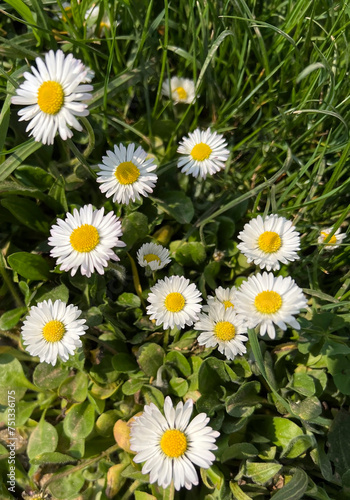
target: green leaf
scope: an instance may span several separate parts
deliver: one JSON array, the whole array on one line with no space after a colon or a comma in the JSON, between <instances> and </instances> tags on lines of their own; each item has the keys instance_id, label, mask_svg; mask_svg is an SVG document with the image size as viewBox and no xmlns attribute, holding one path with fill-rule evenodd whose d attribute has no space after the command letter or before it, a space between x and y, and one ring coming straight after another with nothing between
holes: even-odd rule
<instances>
[{"instance_id":1,"label":"green leaf","mask_svg":"<svg viewBox=\"0 0 350 500\"><path fill-rule=\"evenodd\" d=\"M306 473L301 469L297 468L294 472L292 479L281 489L273 496L274 500L298 500L303 498L308 486L308 477Z\"/></svg>"},{"instance_id":2,"label":"green leaf","mask_svg":"<svg viewBox=\"0 0 350 500\"><path fill-rule=\"evenodd\" d=\"M315 385L315 383L312 377L304 373L294 373L293 376L291 386L295 391L305 396L312 396L314 395L316 390Z\"/></svg>"},{"instance_id":3,"label":"green leaf","mask_svg":"<svg viewBox=\"0 0 350 500\"><path fill-rule=\"evenodd\" d=\"M46 260L42 256L25 252L18 252L10 255L7 260L11 268L15 271L20 275L27 279L36 280L48 280L51 276L50 272L50 268Z\"/></svg>"},{"instance_id":4,"label":"green leaf","mask_svg":"<svg viewBox=\"0 0 350 500\"><path fill-rule=\"evenodd\" d=\"M201 365L198 374L199 391L203 394L209 393L213 391L217 392L218 386L225 385L232 380L226 370L226 363L217 358L211 357L205 360Z\"/></svg>"},{"instance_id":5,"label":"green leaf","mask_svg":"<svg viewBox=\"0 0 350 500\"><path fill-rule=\"evenodd\" d=\"M80 403L80 402L84 402L87 397L88 385L88 378L86 374L82 372L78 372L73 376L68 378L63 381L59 388L59 395L64 398L73 401Z\"/></svg>"},{"instance_id":6,"label":"green leaf","mask_svg":"<svg viewBox=\"0 0 350 500\"><path fill-rule=\"evenodd\" d=\"M176 396L180 397L184 397L188 390L188 385L187 381L182 378L178 377L174 377L170 379L169 384L172 391Z\"/></svg>"},{"instance_id":7,"label":"green leaf","mask_svg":"<svg viewBox=\"0 0 350 500\"><path fill-rule=\"evenodd\" d=\"M120 306L134 308L140 307L141 303L141 302L140 298L136 295L132 293L127 293L125 292L118 297L117 302Z\"/></svg>"},{"instance_id":8,"label":"green leaf","mask_svg":"<svg viewBox=\"0 0 350 500\"><path fill-rule=\"evenodd\" d=\"M37 389L25 376L20 361L10 354L6 353L2 353L0 357L0 404L7 405L8 403L8 391L15 391L14 396L18 402L23 396L27 389L33 389L37 391Z\"/></svg>"},{"instance_id":9,"label":"green leaf","mask_svg":"<svg viewBox=\"0 0 350 500\"><path fill-rule=\"evenodd\" d=\"M95 427L98 434L102 436L109 437L113 435L113 429L114 425L118 419L119 415L118 411L114 410L109 410L104 413L100 415L96 421Z\"/></svg>"},{"instance_id":10,"label":"green leaf","mask_svg":"<svg viewBox=\"0 0 350 500\"><path fill-rule=\"evenodd\" d=\"M225 449L221 456L221 462L223 463L228 461L232 459L238 459L242 460L251 457L256 457L259 453L258 449L250 443L237 443L232 445Z\"/></svg>"},{"instance_id":11,"label":"green leaf","mask_svg":"<svg viewBox=\"0 0 350 500\"><path fill-rule=\"evenodd\" d=\"M44 286L39 289L34 298L34 302L36 303L41 302L45 300L47 301L50 299L53 301L60 300L65 303L68 303L69 299L69 289L63 284L62 284L46 292L45 293L45 288ZM43 290L43 293L40 292Z\"/></svg>"},{"instance_id":12,"label":"green leaf","mask_svg":"<svg viewBox=\"0 0 350 500\"><path fill-rule=\"evenodd\" d=\"M44 191L50 188L54 182L54 177L46 171L39 167L35 167L28 165L23 165L18 167L15 174L16 178L23 184L27 186L35 188L39 190Z\"/></svg>"},{"instance_id":13,"label":"green leaf","mask_svg":"<svg viewBox=\"0 0 350 500\"><path fill-rule=\"evenodd\" d=\"M36 456L35 458L31 459L31 464L34 465L57 464L64 464L72 462L76 462L76 459L68 455L57 452L45 452Z\"/></svg>"},{"instance_id":14,"label":"green leaf","mask_svg":"<svg viewBox=\"0 0 350 500\"><path fill-rule=\"evenodd\" d=\"M28 199L12 195L6 198L1 201L2 206L9 210L14 217L23 225L35 231L47 234L49 230L49 223L44 213L36 203Z\"/></svg>"},{"instance_id":15,"label":"green leaf","mask_svg":"<svg viewBox=\"0 0 350 500\"><path fill-rule=\"evenodd\" d=\"M136 379L130 379L123 384L122 389L123 394L129 396L134 394L141 390L141 389L146 382L144 380Z\"/></svg>"},{"instance_id":16,"label":"green leaf","mask_svg":"<svg viewBox=\"0 0 350 500\"><path fill-rule=\"evenodd\" d=\"M237 483L230 482L230 488L235 500L251 500L251 497L250 497L244 493Z\"/></svg>"},{"instance_id":17,"label":"green leaf","mask_svg":"<svg viewBox=\"0 0 350 500\"><path fill-rule=\"evenodd\" d=\"M139 212L134 212L127 216L123 219L122 226L123 234L121 238L127 245L127 249L129 249L140 239L144 238L148 233L148 218L143 214Z\"/></svg>"},{"instance_id":18,"label":"green leaf","mask_svg":"<svg viewBox=\"0 0 350 500\"><path fill-rule=\"evenodd\" d=\"M188 266L197 265L201 264L206 258L206 252L204 247L202 243L198 242L188 242L190 243L185 243L179 247L176 251L175 256L175 260L180 264L184 266Z\"/></svg>"},{"instance_id":19,"label":"green leaf","mask_svg":"<svg viewBox=\"0 0 350 500\"><path fill-rule=\"evenodd\" d=\"M153 343L145 343L140 349L138 353L138 357L137 361L140 367L146 375L156 377L158 369L162 366L164 359L165 353L163 348L157 344Z\"/></svg>"},{"instance_id":20,"label":"green leaf","mask_svg":"<svg viewBox=\"0 0 350 500\"><path fill-rule=\"evenodd\" d=\"M256 431L261 435L268 439L274 444L281 447L286 448L289 444L292 439L298 436L303 435L302 429L296 424L290 420L286 418L278 417L258 417L254 422L254 427Z\"/></svg>"},{"instance_id":21,"label":"green leaf","mask_svg":"<svg viewBox=\"0 0 350 500\"><path fill-rule=\"evenodd\" d=\"M117 371L125 373L130 372L136 371L138 368L138 366L134 358L126 353L119 353L115 355L114 355L112 359L112 362L113 366Z\"/></svg>"},{"instance_id":22,"label":"green leaf","mask_svg":"<svg viewBox=\"0 0 350 500\"><path fill-rule=\"evenodd\" d=\"M194 208L191 199L185 195L183 191L165 191L162 195L162 199L154 198L152 199L157 202L158 208L170 215L178 222L182 224L186 224L190 223L194 215Z\"/></svg>"},{"instance_id":23,"label":"green leaf","mask_svg":"<svg viewBox=\"0 0 350 500\"><path fill-rule=\"evenodd\" d=\"M17 148L15 153L14 153L8 158L5 161L1 166L0 171L0 182L6 179L17 167L21 165L26 158L39 149L42 145L42 143L31 140Z\"/></svg>"},{"instance_id":24,"label":"green leaf","mask_svg":"<svg viewBox=\"0 0 350 500\"><path fill-rule=\"evenodd\" d=\"M329 371L333 376L334 382L338 389L345 395L350 395L350 361L348 356L338 356L334 358L332 357L327 357L327 367Z\"/></svg>"},{"instance_id":25,"label":"green leaf","mask_svg":"<svg viewBox=\"0 0 350 500\"><path fill-rule=\"evenodd\" d=\"M304 420L308 421L317 418L322 412L322 407L320 402L316 396L312 397L306 398L304 400L296 402L291 402L290 404L293 411L295 415L297 415Z\"/></svg>"},{"instance_id":26,"label":"green leaf","mask_svg":"<svg viewBox=\"0 0 350 500\"><path fill-rule=\"evenodd\" d=\"M54 452L56 449L58 441L58 435L56 430L54 426L47 422L42 418L30 436L28 441L27 454L30 459L32 459L44 453L49 452Z\"/></svg>"},{"instance_id":27,"label":"green leaf","mask_svg":"<svg viewBox=\"0 0 350 500\"><path fill-rule=\"evenodd\" d=\"M329 452L328 453L328 458L333 462L337 472L342 475L350 469L350 440L347 438L350 434L350 415L348 412L340 410L336 415L329 430L328 439Z\"/></svg>"},{"instance_id":28,"label":"green leaf","mask_svg":"<svg viewBox=\"0 0 350 500\"><path fill-rule=\"evenodd\" d=\"M9 330L15 327L24 313L27 311L27 307L19 307L6 312L0 317L0 330Z\"/></svg>"},{"instance_id":29,"label":"green leaf","mask_svg":"<svg viewBox=\"0 0 350 500\"><path fill-rule=\"evenodd\" d=\"M33 382L39 387L45 389L54 389L58 387L68 376L69 372L68 368L59 365L53 366L50 364L45 363L41 363L36 366L33 375Z\"/></svg>"},{"instance_id":30,"label":"green leaf","mask_svg":"<svg viewBox=\"0 0 350 500\"><path fill-rule=\"evenodd\" d=\"M83 403L75 404L67 411L65 419L63 424L64 430L68 437L75 440L86 438L90 434L93 429L94 425L94 415L95 411L93 406L88 401Z\"/></svg>"},{"instance_id":31,"label":"green leaf","mask_svg":"<svg viewBox=\"0 0 350 500\"><path fill-rule=\"evenodd\" d=\"M301 455L305 453L309 448L313 448L316 444L316 441L314 437L310 435L301 435L303 436L298 436L292 439L286 449L281 454L281 458L284 457L292 459L296 458Z\"/></svg>"},{"instance_id":32,"label":"green leaf","mask_svg":"<svg viewBox=\"0 0 350 500\"><path fill-rule=\"evenodd\" d=\"M257 463L251 462L247 462L245 468L244 475L252 479L254 483L262 485L268 482L282 469L282 465L277 463L269 462L265 463L255 462Z\"/></svg>"},{"instance_id":33,"label":"green leaf","mask_svg":"<svg viewBox=\"0 0 350 500\"><path fill-rule=\"evenodd\" d=\"M63 500L71 500L77 496L80 490L84 484L85 480L81 471L72 472L68 475L60 478L53 482L49 484L48 488L53 496L58 499ZM74 468L74 466L65 466L57 471L57 476L61 473ZM54 478L55 474L51 477Z\"/></svg>"},{"instance_id":34,"label":"green leaf","mask_svg":"<svg viewBox=\"0 0 350 500\"><path fill-rule=\"evenodd\" d=\"M241 417L248 416L254 412L254 406L258 404L263 401L263 398L259 397L258 393L260 390L260 383L256 381L250 381L239 387L236 393L232 396L226 399L226 410L229 415L236 417Z\"/></svg>"},{"instance_id":35,"label":"green leaf","mask_svg":"<svg viewBox=\"0 0 350 500\"><path fill-rule=\"evenodd\" d=\"M149 494L145 492L139 491L135 491L135 500L158 500L156 499L158 498L153 495Z\"/></svg>"},{"instance_id":36,"label":"green leaf","mask_svg":"<svg viewBox=\"0 0 350 500\"><path fill-rule=\"evenodd\" d=\"M189 363L184 355L176 351L171 351L166 355L165 362L168 364L175 367L180 373L186 377L189 377L191 374L191 368Z\"/></svg>"},{"instance_id":37,"label":"green leaf","mask_svg":"<svg viewBox=\"0 0 350 500\"><path fill-rule=\"evenodd\" d=\"M51 196L56 202L57 206L57 210L60 211L68 212L68 206L65 191L65 180L64 178L61 174L55 181L53 185L51 187L49 192L49 196Z\"/></svg>"}]
</instances>

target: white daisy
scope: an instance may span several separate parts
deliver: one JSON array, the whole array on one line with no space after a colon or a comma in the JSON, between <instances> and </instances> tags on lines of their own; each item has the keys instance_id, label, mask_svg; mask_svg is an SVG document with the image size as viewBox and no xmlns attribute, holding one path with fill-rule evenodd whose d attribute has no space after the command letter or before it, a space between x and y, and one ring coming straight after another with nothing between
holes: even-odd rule
<instances>
[{"instance_id":1,"label":"white daisy","mask_svg":"<svg viewBox=\"0 0 350 500\"><path fill-rule=\"evenodd\" d=\"M224 168L230 152L226 148L227 144L222 134L212 133L209 128L203 132L197 128L193 133L189 133L189 137L184 137L180 143L177 152L185 156L178 160L178 168L181 168L181 172L205 179L208 174L212 175Z\"/></svg>"},{"instance_id":2,"label":"white daisy","mask_svg":"<svg viewBox=\"0 0 350 500\"><path fill-rule=\"evenodd\" d=\"M90 100L92 96L89 92L93 90L93 86L82 83L90 81L89 69L80 61L74 58L72 54L65 55L60 49L55 53L52 49L45 56L45 62L40 58L36 58L37 69L31 66L32 73L27 72L23 73L26 81L19 86L11 100L12 104L25 105L18 113L20 120L30 121L26 129L34 137L35 141L45 144L53 144L57 130L63 141L73 136L70 126L81 132L82 128L75 116L87 116L89 112L84 101Z\"/></svg>"},{"instance_id":3,"label":"white daisy","mask_svg":"<svg viewBox=\"0 0 350 500\"><path fill-rule=\"evenodd\" d=\"M148 193L152 193L158 178L156 174L152 172L157 168L152 159L146 160L147 154L140 146L135 150L136 144L130 144L127 148L121 144L118 146L114 145L114 152L107 151L107 155L102 158L103 163L98 166L102 169L96 173L98 177L97 182L101 184L100 188L101 192L105 194L107 198L113 196L113 202L127 204L131 201L140 200L140 195L147 197Z\"/></svg>"},{"instance_id":4,"label":"white daisy","mask_svg":"<svg viewBox=\"0 0 350 500\"><path fill-rule=\"evenodd\" d=\"M50 300L41 302L30 308L30 311L23 324L22 329L23 344L26 346L26 350L33 356L39 356L41 362L45 362L55 365L58 357L64 362L69 359L69 355L73 355L77 347L81 347L82 343L79 337L84 334L88 327L84 325L86 319L78 319L82 312L75 306L66 304L60 300L53 302Z\"/></svg>"},{"instance_id":5,"label":"white daisy","mask_svg":"<svg viewBox=\"0 0 350 500\"><path fill-rule=\"evenodd\" d=\"M179 276L171 276L170 278L166 277L162 280L160 280L151 288L151 292L146 299L151 303L147 307L147 313L152 321L155 318L157 326L163 324L164 331L168 327L172 328L176 325L179 329L184 328L185 325L190 326L198 319L198 314L201 309L201 294L193 283L190 284L190 280Z\"/></svg>"},{"instance_id":6,"label":"white daisy","mask_svg":"<svg viewBox=\"0 0 350 500\"><path fill-rule=\"evenodd\" d=\"M216 456L209 450L217 450L215 442L220 433L207 426L209 419L205 413L200 413L190 422L191 415L193 410L193 402L190 398L184 405L180 401L174 409L171 399L167 396L164 403L164 416L153 403L145 406L143 414L135 418L131 424L130 439L131 449L137 453L133 460L137 463L145 462L142 469L143 474L150 473L150 483L157 482L160 487L167 488L173 480L176 491L183 487L189 490L194 485L198 485L198 476L193 464L205 469L210 468Z\"/></svg>"},{"instance_id":7,"label":"white daisy","mask_svg":"<svg viewBox=\"0 0 350 500\"><path fill-rule=\"evenodd\" d=\"M86 12L84 17L87 25L87 33L88 37L92 37L94 35L100 15L100 6L97 4L93 4ZM101 17L98 26L97 32L97 36L102 36L105 30L110 30L111 26L110 21L108 15L104 12Z\"/></svg>"},{"instance_id":8,"label":"white daisy","mask_svg":"<svg viewBox=\"0 0 350 500\"><path fill-rule=\"evenodd\" d=\"M346 237L346 234L342 233L340 228L337 229L333 235L327 242L325 246L324 243L326 239L331 233L333 231L333 227L331 227L322 230L318 238L318 244L319 244L323 245L326 250L332 250L338 248L342 242Z\"/></svg>"},{"instance_id":9,"label":"white daisy","mask_svg":"<svg viewBox=\"0 0 350 500\"><path fill-rule=\"evenodd\" d=\"M215 296L207 296L207 305L203 306L203 311L208 312L210 307L218 303L224 304L225 309L230 308L235 308L236 287L228 288L225 289L221 286L215 289Z\"/></svg>"},{"instance_id":10,"label":"white daisy","mask_svg":"<svg viewBox=\"0 0 350 500\"><path fill-rule=\"evenodd\" d=\"M273 213L264 219L260 215L245 225L243 230L239 233L238 238L243 242L238 244L238 248L246 257L248 262L253 262L261 268L266 268L267 271L280 269L280 262L286 264L299 258L297 253L300 249L300 236L290 221Z\"/></svg>"},{"instance_id":11,"label":"white daisy","mask_svg":"<svg viewBox=\"0 0 350 500\"><path fill-rule=\"evenodd\" d=\"M300 329L300 325L296 320L293 315L300 313L300 310L306 307L307 301L302 291L291 277L284 278L281 276L276 277L271 273L264 272L255 276L249 277L247 281L243 282L236 294L236 301L238 309L246 318L249 328L253 328L258 325L260 326L260 335L264 335L266 332L271 339L275 339L275 324L283 330L287 329L286 323L296 329Z\"/></svg>"},{"instance_id":12,"label":"white daisy","mask_svg":"<svg viewBox=\"0 0 350 500\"><path fill-rule=\"evenodd\" d=\"M241 334L247 333L247 329L245 317L235 312L232 306L225 308L225 305L218 302L210 305L208 314L199 314L199 321L194 324L194 329L202 332L197 339L199 344L208 347L218 347L219 352L223 354L231 361L236 356L246 353L246 348L243 343L249 339L246 336Z\"/></svg>"},{"instance_id":13,"label":"white daisy","mask_svg":"<svg viewBox=\"0 0 350 500\"><path fill-rule=\"evenodd\" d=\"M65 220L60 219L56 220L58 225L53 225L50 231L51 235L48 241L49 245L54 247L49 254L53 257L58 257L57 262L61 270L66 271L71 270L71 276L75 275L79 267L82 275L86 275L88 279L95 270L100 274L104 274L104 269L108 264L108 260L120 261L112 249L115 247L124 247L126 244L118 239L122 236L121 225L118 219L112 211L104 215L104 208L97 210L93 210L92 205L84 205L80 210L74 209L73 214L67 213Z\"/></svg>"},{"instance_id":14,"label":"white daisy","mask_svg":"<svg viewBox=\"0 0 350 500\"><path fill-rule=\"evenodd\" d=\"M169 251L165 248L163 246L152 243L146 243L141 246L137 253L138 262L140 266L145 267L149 266L152 271L161 269L171 262L171 260L169 257Z\"/></svg>"},{"instance_id":15,"label":"white daisy","mask_svg":"<svg viewBox=\"0 0 350 500\"><path fill-rule=\"evenodd\" d=\"M172 77L170 81L167 79L163 82L162 89L162 94L172 99L176 103L182 103L191 104L195 99L195 86L193 80L185 78Z\"/></svg>"}]
</instances>

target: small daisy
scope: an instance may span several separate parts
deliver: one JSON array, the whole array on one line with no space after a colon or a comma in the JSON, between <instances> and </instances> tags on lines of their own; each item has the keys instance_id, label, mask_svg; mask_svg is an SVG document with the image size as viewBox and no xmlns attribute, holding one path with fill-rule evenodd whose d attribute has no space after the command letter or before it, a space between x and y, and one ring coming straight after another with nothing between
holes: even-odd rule
<instances>
[{"instance_id":1,"label":"small daisy","mask_svg":"<svg viewBox=\"0 0 350 500\"><path fill-rule=\"evenodd\" d=\"M253 328L258 325L260 326L260 335L264 335L266 332L271 339L275 339L275 324L283 330L287 329L287 324L296 329L300 329L300 325L296 320L293 315L300 313L300 310L306 307L307 301L300 288L296 285L294 280L290 277L284 278L281 276L276 277L271 273L264 272L251 277L241 285L236 294L236 301L238 309L246 318L249 328Z\"/></svg>"},{"instance_id":2,"label":"small daisy","mask_svg":"<svg viewBox=\"0 0 350 500\"><path fill-rule=\"evenodd\" d=\"M191 415L193 410L193 402L190 398L184 405L180 401L174 409L171 399L167 396L164 403L164 416L153 403L145 406L143 414L135 418L131 425L130 436L131 450L137 453L133 460L137 463L145 462L142 469L143 474L150 473L150 484L157 482L165 490L173 480L176 491L183 487L189 490L199 483L197 473L193 464L205 469L210 468L216 456L210 451L217 449L215 442L220 433L207 426L209 419L205 413L200 413L190 422Z\"/></svg>"},{"instance_id":3,"label":"small daisy","mask_svg":"<svg viewBox=\"0 0 350 500\"><path fill-rule=\"evenodd\" d=\"M209 128L204 131L197 129L192 133L189 133L189 137L183 137L182 141L178 147L177 152L185 156L178 160L178 168L181 168L181 172L205 179L208 174L212 175L224 168L230 152L226 148L227 144L222 134L212 133Z\"/></svg>"},{"instance_id":4,"label":"small daisy","mask_svg":"<svg viewBox=\"0 0 350 500\"><path fill-rule=\"evenodd\" d=\"M100 19L100 6L94 3L86 12L84 17L87 25L87 33L88 37L92 37L94 34L97 27L97 36L102 36L106 30L110 30L111 26L110 21L108 15L104 12ZM98 20L99 22L97 26Z\"/></svg>"},{"instance_id":5,"label":"small daisy","mask_svg":"<svg viewBox=\"0 0 350 500\"><path fill-rule=\"evenodd\" d=\"M142 196L147 197L148 193L152 193L158 178L153 171L157 168L152 159L146 160L147 154L139 145L135 152L136 144L130 144L127 148L120 143L119 148L115 145L114 152L107 151L107 155L102 158L103 163L98 166L102 169L97 172L98 177L97 182L101 184L100 189L109 199L113 194L113 202L127 204L131 201L140 200Z\"/></svg>"},{"instance_id":6,"label":"small daisy","mask_svg":"<svg viewBox=\"0 0 350 500\"><path fill-rule=\"evenodd\" d=\"M263 219L260 215L245 225L243 230L239 233L238 238L243 242L238 244L238 248L246 257L248 262L253 262L261 268L266 268L267 271L280 269L280 262L286 264L299 258L296 252L300 250L300 236L293 226L292 222L275 214L272 214Z\"/></svg>"},{"instance_id":7,"label":"small daisy","mask_svg":"<svg viewBox=\"0 0 350 500\"><path fill-rule=\"evenodd\" d=\"M203 311L208 312L210 307L215 304L220 303L224 305L225 309L230 308L235 308L236 287L228 288L225 289L221 286L215 289L215 296L207 296L207 305L203 306Z\"/></svg>"},{"instance_id":8,"label":"small daisy","mask_svg":"<svg viewBox=\"0 0 350 500\"><path fill-rule=\"evenodd\" d=\"M152 243L146 243L141 246L137 253L137 257L139 265L143 267L149 266L152 271L161 269L171 262L171 260L169 257L169 251L165 248L163 246Z\"/></svg>"},{"instance_id":9,"label":"small daisy","mask_svg":"<svg viewBox=\"0 0 350 500\"><path fill-rule=\"evenodd\" d=\"M93 86L82 83L90 81L89 69L79 60L75 59L72 54L65 55L60 49L56 52L51 50L45 56L45 62L40 58L36 58L37 69L31 66L32 73L27 72L23 73L26 81L19 86L11 100L12 104L25 105L18 113L20 120L30 121L26 129L34 137L35 141L45 144L53 144L57 130L63 141L73 136L70 126L81 132L82 128L75 116L87 116L89 112L84 101L90 100L92 96L89 92L93 90Z\"/></svg>"},{"instance_id":10,"label":"small daisy","mask_svg":"<svg viewBox=\"0 0 350 500\"><path fill-rule=\"evenodd\" d=\"M197 339L199 344L208 347L218 347L219 352L225 355L227 359L232 360L236 356L246 353L246 348L243 343L249 339L246 336L241 334L247 333L247 329L245 317L236 313L232 306L225 308L225 305L217 302L210 306L208 314L199 314L199 321L194 324L194 329L202 332Z\"/></svg>"},{"instance_id":11,"label":"small daisy","mask_svg":"<svg viewBox=\"0 0 350 500\"><path fill-rule=\"evenodd\" d=\"M54 247L49 254L54 258L58 257L56 265L61 265L60 270L67 271L71 270L71 276L75 275L79 267L82 275L86 275L88 279L95 270L100 274L104 274L104 269L108 264L108 260L120 261L112 249L115 247L124 247L126 244L118 239L122 236L121 225L118 219L112 211L104 215L104 208L97 210L93 210L92 205L84 205L80 210L74 209L73 214L67 213L65 220L60 219L56 220L58 225L53 225L50 231L51 235L48 241L49 245Z\"/></svg>"},{"instance_id":12,"label":"small daisy","mask_svg":"<svg viewBox=\"0 0 350 500\"><path fill-rule=\"evenodd\" d=\"M76 348L83 346L79 336L84 334L88 327L84 325L86 319L78 319L82 312L75 306L66 304L60 300L53 302L51 300L41 302L30 308L29 314L24 322L21 330L24 344L28 352L33 356L39 356L41 362L45 362L55 365L58 357L64 362L69 359L69 355L73 355Z\"/></svg>"},{"instance_id":13,"label":"small daisy","mask_svg":"<svg viewBox=\"0 0 350 500\"><path fill-rule=\"evenodd\" d=\"M147 307L147 313L152 321L155 318L157 326L163 324L164 330L176 326L180 329L186 325L191 326L198 318L198 314L201 309L201 294L193 283L183 277L177 276L172 276L169 278L165 276L164 280L160 280L152 287L147 299L150 303Z\"/></svg>"},{"instance_id":14,"label":"small daisy","mask_svg":"<svg viewBox=\"0 0 350 500\"><path fill-rule=\"evenodd\" d=\"M346 234L342 233L340 228L338 228L331 238L330 238L324 246L325 250L332 250L338 248L342 242L346 237ZM323 245L326 238L330 235L333 230L333 226L322 230L318 238L318 244L319 244Z\"/></svg>"},{"instance_id":15,"label":"small daisy","mask_svg":"<svg viewBox=\"0 0 350 500\"><path fill-rule=\"evenodd\" d=\"M182 103L191 104L195 99L195 86L193 80L188 79L184 78L172 77L170 81L167 79L163 82L162 89L162 94L167 97L171 98L175 103Z\"/></svg>"}]
</instances>

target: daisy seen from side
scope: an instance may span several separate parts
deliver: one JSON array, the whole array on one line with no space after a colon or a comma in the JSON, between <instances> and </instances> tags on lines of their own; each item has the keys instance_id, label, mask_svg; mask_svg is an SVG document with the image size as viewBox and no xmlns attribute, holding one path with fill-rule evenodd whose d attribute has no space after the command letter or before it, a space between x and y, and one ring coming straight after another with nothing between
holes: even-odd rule
<instances>
[{"instance_id":1,"label":"daisy seen from side","mask_svg":"<svg viewBox=\"0 0 350 500\"><path fill-rule=\"evenodd\" d=\"M75 306L66 304L60 300L52 302L51 299L45 302L45 300L30 308L29 314L24 321L21 331L24 345L29 353L33 356L38 356L40 361L55 365L58 357L64 362L68 360L70 355L74 355L76 348L83 346L80 338L88 328L85 324L86 319L78 319L82 312Z\"/></svg>"},{"instance_id":2,"label":"daisy seen from side","mask_svg":"<svg viewBox=\"0 0 350 500\"><path fill-rule=\"evenodd\" d=\"M154 171L157 168L152 158L146 161L147 154L140 145L137 149L135 144L131 144L126 147L122 144L114 145L114 152L110 151L106 152L107 156L103 156L102 162L99 166L101 170L97 172L97 182L100 183L99 189L108 198L113 196L113 202L127 204L131 201L140 200L142 196L147 197L149 193L152 193L158 178Z\"/></svg>"},{"instance_id":3,"label":"daisy seen from side","mask_svg":"<svg viewBox=\"0 0 350 500\"><path fill-rule=\"evenodd\" d=\"M137 463L145 462L142 469L143 474L150 473L150 483L157 482L160 487L167 488L173 480L175 489L179 490L183 487L189 490L194 485L199 485L198 476L194 464L207 470L216 458L212 451L217 449L215 442L220 433L207 426L209 419L205 413L200 413L190 422L193 409L193 402L190 398L184 405L180 401L174 409L171 399L167 396L164 403L164 416L153 403L145 406L143 414L135 418L131 425L130 438L131 450L137 453L133 460Z\"/></svg>"},{"instance_id":4,"label":"daisy seen from side","mask_svg":"<svg viewBox=\"0 0 350 500\"><path fill-rule=\"evenodd\" d=\"M162 324L164 330L177 326L180 330L186 326L191 326L198 318L198 314L201 309L201 294L194 283L190 283L190 280L180 276L170 276L158 281L151 289L151 291L147 298L150 303L147 307L147 312L151 320L156 320L156 326Z\"/></svg>"},{"instance_id":5,"label":"daisy seen from side","mask_svg":"<svg viewBox=\"0 0 350 500\"><path fill-rule=\"evenodd\" d=\"M171 99L176 103L183 103L190 104L195 101L195 86L193 80L185 78L173 77L170 80L168 79L165 80L162 85L162 94L167 97Z\"/></svg>"},{"instance_id":6,"label":"daisy seen from side","mask_svg":"<svg viewBox=\"0 0 350 500\"><path fill-rule=\"evenodd\" d=\"M217 347L220 353L224 354L228 360L232 360L238 355L246 354L246 348L244 344L248 339L244 334L247 333L247 327L245 317L236 313L232 307L225 308L225 305L218 302L212 304L209 308L208 314L202 313L199 316L199 320L194 324L194 329L202 332L197 339L198 343L207 347Z\"/></svg>"},{"instance_id":7,"label":"daisy seen from side","mask_svg":"<svg viewBox=\"0 0 350 500\"><path fill-rule=\"evenodd\" d=\"M300 249L300 235L290 221L275 214L264 217L258 216L245 225L243 230L238 234L238 238L243 241L237 245L238 249L246 256L248 263L253 262L261 268L266 268L267 271L280 269L280 263L286 264L299 258L297 253Z\"/></svg>"},{"instance_id":8,"label":"daisy seen from side","mask_svg":"<svg viewBox=\"0 0 350 500\"><path fill-rule=\"evenodd\" d=\"M325 244L325 241L329 235L333 232L333 226L328 228L322 229L319 235L318 240L318 244L323 245L326 250L333 250L339 248L339 247L342 242L346 237L346 233L341 233L341 229L339 228L338 228L328 241Z\"/></svg>"},{"instance_id":9,"label":"daisy seen from side","mask_svg":"<svg viewBox=\"0 0 350 500\"><path fill-rule=\"evenodd\" d=\"M141 267L149 267L153 271L161 269L171 262L169 251L161 245L159 245L152 243L144 243L140 248L137 253L138 262Z\"/></svg>"},{"instance_id":10,"label":"daisy seen from side","mask_svg":"<svg viewBox=\"0 0 350 500\"><path fill-rule=\"evenodd\" d=\"M207 296L207 305L203 305L203 311L208 312L210 307L218 303L225 305L225 309L230 308L235 308L236 289L235 287L227 288L220 287L215 289L215 296Z\"/></svg>"},{"instance_id":11,"label":"daisy seen from side","mask_svg":"<svg viewBox=\"0 0 350 500\"><path fill-rule=\"evenodd\" d=\"M307 301L302 291L291 277L284 278L281 276L276 277L271 273L264 272L255 276L249 277L247 281L243 282L237 292L236 297L237 306L241 314L245 316L249 328L259 327L262 337L266 332L271 340L275 338L275 324L283 330L287 330L287 324L299 331L300 326L293 315L299 314L302 309L306 307Z\"/></svg>"},{"instance_id":12,"label":"daisy seen from side","mask_svg":"<svg viewBox=\"0 0 350 500\"><path fill-rule=\"evenodd\" d=\"M57 259L56 265L60 265L60 269L64 271L71 271L71 275L74 276L80 267L81 274L89 278L95 270L100 274L104 274L104 269L108 264L109 260L120 261L119 257L113 251L113 247L124 247L125 243L119 239L122 235L121 223L112 211L104 215L104 208L97 210L93 210L92 205L88 204L78 210L74 208L73 215L67 212L65 220L57 219L57 225L53 225L50 231L51 235L48 241L49 245L53 247L49 254L53 257Z\"/></svg>"},{"instance_id":13,"label":"daisy seen from side","mask_svg":"<svg viewBox=\"0 0 350 500\"><path fill-rule=\"evenodd\" d=\"M53 144L57 131L64 141L73 136L72 128L82 132L82 127L76 118L89 115L86 102L90 100L93 87L85 83L91 80L91 71L81 61L74 58L72 54L65 55L61 50L55 52L51 50L45 56L45 61L38 57L36 61L37 68L31 66L31 72L24 72L25 81L16 90L16 95L12 97L11 103L23 106L18 113L20 120L29 121L26 131L34 137L35 141L48 145Z\"/></svg>"},{"instance_id":14,"label":"daisy seen from side","mask_svg":"<svg viewBox=\"0 0 350 500\"><path fill-rule=\"evenodd\" d=\"M204 131L197 128L193 133L189 133L189 137L184 137L180 143L177 152L184 156L179 158L177 166L184 173L188 175L192 175L196 178L201 176L204 180L208 174L212 175L225 168L225 162L227 161L229 154L226 141L222 135L215 132L211 132L210 128Z\"/></svg>"}]
</instances>

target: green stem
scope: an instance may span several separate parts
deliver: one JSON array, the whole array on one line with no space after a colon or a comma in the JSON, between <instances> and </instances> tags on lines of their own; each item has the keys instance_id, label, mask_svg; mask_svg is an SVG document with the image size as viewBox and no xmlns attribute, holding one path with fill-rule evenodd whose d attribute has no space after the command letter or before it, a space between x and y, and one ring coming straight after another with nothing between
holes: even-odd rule
<instances>
[{"instance_id":1,"label":"green stem","mask_svg":"<svg viewBox=\"0 0 350 500\"><path fill-rule=\"evenodd\" d=\"M1 251L0 252L0 273L2 277L5 284L9 290L15 302L17 307L23 307L23 303L13 284L11 279L8 277L5 266L5 259Z\"/></svg>"},{"instance_id":2,"label":"green stem","mask_svg":"<svg viewBox=\"0 0 350 500\"><path fill-rule=\"evenodd\" d=\"M141 482L142 481L135 480L131 486L130 486L121 499L122 500L128 500L133 494L136 489L140 486Z\"/></svg>"},{"instance_id":3,"label":"green stem","mask_svg":"<svg viewBox=\"0 0 350 500\"><path fill-rule=\"evenodd\" d=\"M156 116L156 112L161 93L165 70L167 58L168 35L169 29L168 23L169 21L169 17L168 0L164 0L165 14L164 24L165 23L164 39L161 70L160 75L155 104L154 104L152 116Z\"/></svg>"}]
</instances>

